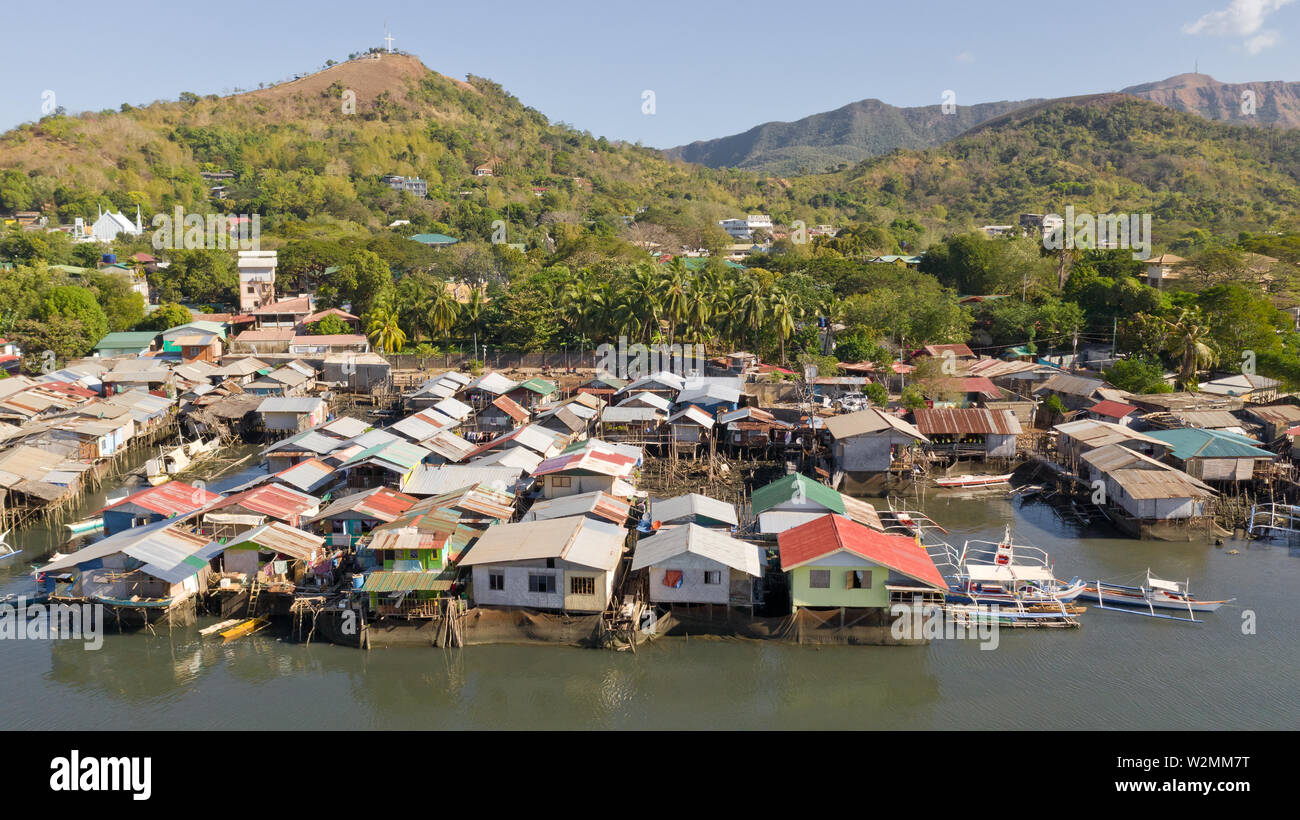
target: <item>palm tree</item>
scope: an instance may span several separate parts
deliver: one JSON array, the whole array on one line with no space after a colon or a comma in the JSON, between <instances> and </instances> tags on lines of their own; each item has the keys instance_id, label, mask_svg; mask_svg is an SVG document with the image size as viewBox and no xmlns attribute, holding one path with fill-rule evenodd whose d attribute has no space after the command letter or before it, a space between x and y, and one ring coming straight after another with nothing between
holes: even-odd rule
<instances>
[{"instance_id":1,"label":"palm tree","mask_svg":"<svg viewBox=\"0 0 1300 820\"><path fill-rule=\"evenodd\" d=\"M668 343L672 345L676 328L686 316L687 289L689 278L689 271L679 257L675 257L666 267L661 283L659 296L663 309L663 313L669 324L669 334Z\"/></svg>"},{"instance_id":2,"label":"palm tree","mask_svg":"<svg viewBox=\"0 0 1300 820\"><path fill-rule=\"evenodd\" d=\"M472 331L474 343L474 355L477 360L477 344L481 321L486 302L482 287L475 287L471 292L468 302L461 306L459 313L462 320Z\"/></svg>"},{"instance_id":3,"label":"palm tree","mask_svg":"<svg viewBox=\"0 0 1300 820\"><path fill-rule=\"evenodd\" d=\"M400 325L399 312L388 299L382 299L372 310L368 316L367 335L379 352L394 353L402 349L405 344L407 337Z\"/></svg>"},{"instance_id":4,"label":"palm tree","mask_svg":"<svg viewBox=\"0 0 1300 820\"><path fill-rule=\"evenodd\" d=\"M768 306L775 324L780 345L780 359L782 366L786 364L784 341L793 334L795 327L795 315L797 308L789 293L775 289L768 298Z\"/></svg>"},{"instance_id":5,"label":"palm tree","mask_svg":"<svg viewBox=\"0 0 1300 820\"><path fill-rule=\"evenodd\" d=\"M459 309L459 305L447 288L443 287L435 292L429 302L427 310L427 322L433 333L442 334L445 339L454 327Z\"/></svg>"},{"instance_id":6,"label":"palm tree","mask_svg":"<svg viewBox=\"0 0 1300 820\"><path fill-rule=\"evenodd\" d=\"M710 334L709 322L713 314L713 308L716 303L717 292L712 282L702 277L697 277L692 283L685 297L685 309L684 320L686 324L685 336L688 341L702 343L707 342Z\"/></svg>"},{"instance_id":7,"label":"palm tree","mask_svg":"<svg viewBox=\"0 0 1300 820\"><path fill-rule=\"evenodd\" d=\"M1218 357L1210 337L1210 328L1203 320L1199 310L1185 310L1181 311L1176 320L1163 319L1169 335L1166 345L1168 352L1180 361L1177 383L1182 390L1195 383L1196 372L1201 368L1213 365Z\"/></svg>"},{"instance_id":8,"label":"palm tree","mask_svg":"<svg viewBox=\"0 0 1300 820\"><path fill-rule=\"evenodd\" d=\"M767 316L768 308L768 301L761 282L755 279L751 279L745 292L739 300L739 311L744 326L754 331L754 354L759 355L759 333Z\"/></svg>"}]
</instances>

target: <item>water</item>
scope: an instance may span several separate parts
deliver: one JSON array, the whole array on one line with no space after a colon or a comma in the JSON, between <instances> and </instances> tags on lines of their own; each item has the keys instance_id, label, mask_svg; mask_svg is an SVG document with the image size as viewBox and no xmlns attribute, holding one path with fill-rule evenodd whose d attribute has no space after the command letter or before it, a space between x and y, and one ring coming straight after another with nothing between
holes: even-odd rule
<instances>
[{"instance_id":1,"label":"water","mask_svg":"<svg viewBox=\"0 0 1300 820\"><path fill-rule=\"evenodd\" d=\"M998 539L1009 522L1019 543L1040 545L1054 557L1058 575L1124 581L1151 569L1166 578L1191 580L1193 593L1202 598L1238 598L1198 626L1089 609L1079 630L1002 630L998 649L983 652L975 641L936 641L925 647L810 647L715 639L660 639L632 654L547 646L477 646L459 650L392 649L364 652L323 644L302 646L259 635L227 645L186 631L106 636L97 653L70 642L0 641L0 729L282 728L469 729L550 728L563 729L862 728L895 729L1293 729L1300 726L1300 703L1291 684L1300 662L1295 584L1300 550L1237 541L1226 544L1143 542L1094 534L1081 538L1043 506L986 494L978 497L930 494L923 506L959 546L965 538ZM24 565L0 567L0 593L29 589ZM1243 634L1243 612L1255 614L1256 634ZM216 490L248 479L247 471L212 485ZM51 536L38 530L23 536L24 545Z\"/></svg>"}]
</instances>

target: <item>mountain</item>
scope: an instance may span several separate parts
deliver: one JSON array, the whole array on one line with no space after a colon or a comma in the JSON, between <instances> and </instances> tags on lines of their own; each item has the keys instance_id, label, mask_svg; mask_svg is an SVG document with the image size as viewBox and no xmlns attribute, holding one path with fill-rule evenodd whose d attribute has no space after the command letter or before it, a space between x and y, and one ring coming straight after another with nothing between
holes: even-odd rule
<instances>
[{"instance_id":1,"label":"mountain","mask_svg":"<svg viewBox=\"0 0 1300 820\"><path fill-rule=\"evenodd\" d=\"M1069 205L1080 213L1150 213L1156 240L1165 242L1194 230L1223 233L1239 230L1295 230L1300 209L1300 130L1250 127L1211 121L1124 94L1114 93L1036 103L988 120L946 144L922 151L899 151L820 178L805 177L792 180L792 197L857 212L870 224L887 224L896 217L910 217L934 230L947 231L1015 221L1019 213L1064 213Z\"/></svg>"},{"instance_id":2,"label":"mountain","mask_svg":"<svg viewBox=\"0 0 1300 820\"><path fill-rule=\"evenodd\" d=\"M297 220L330 221L341 230L379 229L396 219L409 219L428 232L445 232L454 222L487 240L494 221L505 219L510 242L542 241L553 223L603 226L609 234L623 228L623 216L661 205L686 214L682 222L719 232L717 220L734 214L744 196L758 196L757 176L726 174L667 160L656 150L600 138L551 121L487 79L471 76L462 82L434 72L410 55L375 52L272 87L226 96L181 93L180 99L72 115L55 114L0 134L0 212L39 209L68 223L77 215L93 220L101 204L133 214L139 204L147 223L152 213L174 209L262 214L264 231ZM429 199L409 200L380 181L388 173L426 179ZM233 171L217 191L203 173ZM486 164L490 177L474 173Z\"/></svg>"},{"instance_id":3,"label":"mountain","mask_svg":"<svg viewBox=\"0 0 1300 820\"><path fill-rule=\"evenodd\" d=\"M940 106L896 107L872 98L792 122L767 122L740 134L709 140L703 140L664 150L667 156L716 168L730 167L782 174L817 172L883 155L897 149L918 149L941 145L971 128L1001 115L1050 100L1037 99L986 103L958 107L952 114L944 115ZM1208 119L1288 127L1300 126L1300 83L1270 82L1235 84L1222 83L1205 74L1183 74L1158 82L1132 86L1120 91L1180 111L1198 114ZM1243 92L1254 91L1255 114L1243 114Z\"/></svg>"},{"instance_id":4,"label":"mountain","mask_svg":"<svg viewBox=\"0 0 1300 820\"><path fill-rule=\"evenodd\" d=\"M1206 74L1186 73L1157 82L1133 86L1123 89L1121 93L1137 96L1176 110L1198 114L1208 119L1260 125L1274 125L1287 128L1300 127L1300 82L1277 81L1246 83L1223 83ZM1248 114L1242 109L1246 91L1254 93L1254 114Z\"/></svg>"},{"instance_id":5,"label":"mountain","mask_svg":"<svg viewBox=\"0 0 1300 820\"><path fill-rule=\"evenodd\" d=\"M956 107L952 113L944 114L941 105L903 108L887 104L877 99L867 99L792 122L769 122L732 136L696 142L664 150L667 156L716 168L731 167L781 174L818 172L834 168L842 163L853 163L898 149L919 149L938 145L989 119L1038 101L995 102Z\"/></svg>"}]
</instances>

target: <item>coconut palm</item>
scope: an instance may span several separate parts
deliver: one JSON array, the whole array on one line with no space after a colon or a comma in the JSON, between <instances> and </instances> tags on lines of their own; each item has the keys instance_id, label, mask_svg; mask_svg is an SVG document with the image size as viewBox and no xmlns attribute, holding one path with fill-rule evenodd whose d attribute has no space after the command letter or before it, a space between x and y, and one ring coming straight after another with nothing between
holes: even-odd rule
<instances>
[{"instance_id":1,"label":"coconut palm","mask_svg":"<svg viewBox=\"0 0 1300 820\"><path fill-rule=\"evenodd\" d=\"M1175 320L1164 319L1167 335L1166 350L1180 361L1177 383L1182 390L1195 383L1196 374L1199 369L1213 365L1217 359L1217 353L1210 338L1210 327L1204 320L1199 310L1182 310Z\"/></svg>"},{"instance_id":2,"label":"coconut palm","mask_svg":"<svg viewBox=\"0 0 1300 820\"><path fill-rule=\"evenodd\" d=\"M768 299L768 308L775 326L780 346L780 360L782 365L786 365L785 342L794 332L797 307L794 301L788 293L780 290L773 290Z\"/></svg>"},{"instance_id":3,"label":"coconut palm","mask_svg":"<svg viewBox=\"0 0 1300 820\"><path fill-rule=\"evenodd\" d=\"M426 312L427 324L435 334L441 334L445 339L455 325L460 306L446 287L437 290L430 298Z\"/></svg>"},{"instance_id":4,"label":"coconut palm","mask_svg":"<svg viewBox=\"0 0 1300 820\"><path fill-rule=\"evenodd\" d=\"M400 324L399 312L393 305L391 299L381 299L368 315L367 335L379 352L396 353L405 345L407 337Z\"/></svg>"}]
</instances>

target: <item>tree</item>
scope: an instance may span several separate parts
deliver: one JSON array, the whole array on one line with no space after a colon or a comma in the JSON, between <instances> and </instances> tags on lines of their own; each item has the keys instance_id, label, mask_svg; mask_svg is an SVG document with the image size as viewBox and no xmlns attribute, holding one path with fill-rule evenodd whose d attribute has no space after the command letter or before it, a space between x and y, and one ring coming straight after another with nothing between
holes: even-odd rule
<instances>
[{"instance_id":1,"label":"tree","mask_svg":"<svg viewBox=\"0 0 1300 820\"><path fill-rule=\"evenodd\" d=\"M352 327L334 314L328 314L320 320L306 327L310 335L347 335L353 332Z\"/></svg>"},{"instance_id":2,"label":"tree","mask_svg":"<svg viewBox=\"0 0 1300 820\"><path fill-rule=\"evenodd\" d=\"M1183 309L1175 320L1165 319L1165 325L1168 332L1167 351L1180 362L1177 383L1182 390L1193 389L1196 382L1196 373L1200 368L1212 365L1217 359L1217 354L1211 340L1211 332L1199 310L1191 310Z\"/></svg>"},{"instance_id":3,"label":"tree","mask_svg":"<svg viewBox=\"0 0 1300 820\"><path fill-rule=\"evenodd\" d=\"M400 325L398 312L389 299L381 299L368 315L367 336L380 353L395 353L401 350L405 344L407 337Z\"/></svg>"},{"instance_id":4,"label":"tree","mask_svg":"<svg viewBox=\"0 0 1300 820\"><path fill-rule=\"evenodd\" d=\"M1110 367L1103 370L1103 377L1117 388L1137 394L1168 392L1172 391L1172 387L1163 380L1164 368L1158 363L1137 358L1118 360Z\"/></svg>"},{"instance_id":5,"label":"tree","mask_svg":"<svg viewBox=\"0 0 1300 820\"><path fill-rule=\"evenodd\" d=\"M40 318L48 323L55 324L66 322L75 323L81 328L83 335L83 344L70 355L79 356L89 352L108 332L108 318L90 291L84 288L68 285L61 285L50 288L40 308Z\"/></svg>"},{"instance_id":6,"label":"tree","mask_svg":"<svg viewBox=\"0 0 1300 820\"><path fill-rule=\"evenodd\" d=\"M888 402L888 392L884 385L876 382L873 382L866 385L863 391L871 403L879 407L885 407Z\"/></svg>"},{"instance_id":7,"label":"tree","mask_svg":"<svg viewBox=\"0 0 1300 820\"><path fill-rule=\"evenodd\" d=\"M138 327L143 330L149 330L164 331L174 327L190 323L193 319L191 311L187 308L177 303L172 302L162 304L143 322Z\"/></svg>"},{"instance_id":8,"label":"tree","mask_svg":"<svg viewBox=\"0 0 1300 820\"><path fill-rule=\"evenodd\" d=\"M382 298L393 290L393 275L387 263L376 253L366 250L359 250L351 253L340 267L335 277L335 286L340 296L351 305L351 312L357 315L368 313Z\"/></svg>"}]
</instances>

